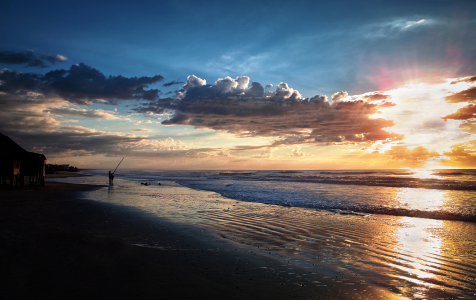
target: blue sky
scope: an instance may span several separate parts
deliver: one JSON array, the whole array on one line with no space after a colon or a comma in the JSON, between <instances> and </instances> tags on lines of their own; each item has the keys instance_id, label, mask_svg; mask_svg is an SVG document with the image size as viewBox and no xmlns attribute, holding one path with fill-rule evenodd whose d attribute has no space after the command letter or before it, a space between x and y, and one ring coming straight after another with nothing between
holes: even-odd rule
<instances>
[{"instance_id":1,"label":"blue sky","mask_svg":"<svg viewBox=\"0 0 476 300\"><path fill-rule=\"evenodd\" d=\"M216 100L219 92L221 98L240 97L237 88L242 92L256 81L272 99L279 94L277 88L281 82L287 84L281 91L298 91L300 99L311 99L317 95L326 96L330 104L335 93L346 92L349 100L368 99L351 96L390 91L412 84L443 84L447 78L462 78L476 75L476 2L469 1L229 1L8 1L0 3L0 50L4 55L0 69L31 74L44 74L53 70L70 70L71 66L82 64L106 76L120 76L127 79L161 76L158 80L133 86L148 90L158 89L154 105L164 111L146 111L151 99L141 98L113 100L118 94L114 92L102 100L103 90L79 104L78 96L64 90L31 89L42 97L41 112L46 114L43 119L53 118L47 126L79 126L113 135L147 133L146 141L165 142L169 138L182 143L164 155L181 158L180 168L201 168L209 163L197 153L222 152L227 159L217 168L247 168L255 157L269 157L272 152L275 160L259 168L267 168L276 163L281 150L282 168L292 168L293 161L284 152L281 140L290 141L291 135L296 141L286 145L294 147L288 152L296 154L306 148L310 156L320 152L332 153L329 138L316 139L311 144L306 136L297 137L307 130L321 130L318 125L304 122L302 127L283 119L282 126L294 126L295 131L277 131L278 126L258 130L254 127L235 129L246 120L239 119L234 126L220 127L212 124L232 120L218 119L215 112L193 111L195 117L186 122L177 118L197 107L187 102L193 90L182 88L191 74L213 86L219 79L249 77L248 86L229 89L213 88L215 95L198 87L193 92L200 99ZM108 161L104 157L128 154L67 146L63 148L43 142L38 148L55 157L86 165L93 161ZM16 132L12 120L1 125L0 130L30 145L27 128ZM44 62L42 67L10 60L13 54L29 54ZM243 153L237 147L247 146L247 150L259 144L261 153ZM414 143L406 141L397 132L392 138L407 146L417 147ZM426 144L424 148L441 154L449 149ZM375 139L364 139L360 143L374 143L391 138L385 134ZM389 123L381 122L378 128L393 132ZM356 133L375 137L375 132L363 129ZM329 154L328 159L339 165L340 157ZM176 103L158 103L159 99L174 98ZM250 114L265 119L268 125L274 121L254 112ZM181 110L174 110L177 101L182 101ZM161 123L175 117L176 122L170 124ZM52 131L39 125L43 130L38 136ZM344 151L341 144L336 145L335 152ZM192 149L196 151L191 159L186 151ZM306 163L302 161L295 166L300 168ZM251 104L247 111L257 108ZM26 123L18 121L17 128ZM221 108L225 104L213 103ZM338 138L344 136L333 131Z\"/></svg>"},{"instance_id":2,"label":"blue sky","mask_svg":"<svg viewBox=\"0 0 476 300\"><path fill-rule=\"evenodd\" d=\"M151 76L160 74L171 80L183 81L192 73L211 82L223 76L248 76L254 81L275 85L282 81L299 90L308 97L318 94L330 95L340 90L356 93L379 89L375 83L358 78L371 70L362 65L384 61L392 68L404 63L419 64L421 68L429 68L435 61L439 63L448 39L454 39L456 44L473 44L462 54L474 59L474 44L460 31L474 29L471 18L475 14L473 1L354 1L240 1L236 2L210 1L143 1L139 4L133 1L20 1L4 1L5 11L2 15L2 42L4 50L21 50L30 49L41 53L66 55L69 63L84 63L100 70L106 74L129 76ZM407 28L408 23L423 19L427 21ZM415 42L424 43L418 48L413 47ZM460 72L474 71L470 70L454 71L458 76Z\"/></svg>"}]
</instances>

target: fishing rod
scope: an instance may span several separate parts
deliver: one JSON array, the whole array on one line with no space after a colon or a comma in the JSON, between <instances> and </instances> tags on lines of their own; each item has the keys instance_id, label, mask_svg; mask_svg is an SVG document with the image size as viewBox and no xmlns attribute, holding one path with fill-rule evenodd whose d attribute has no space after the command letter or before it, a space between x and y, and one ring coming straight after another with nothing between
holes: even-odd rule
<instances>
[{"instance_id":1,"label":"fishing rod","mask_svg":"<svg viewBox=\"0 0 476 300\"><path fill-rule=\"evenodd\" d=\"M122 159L119 163L115 169L112 173L113 175L117 169L124 159L123 157Z\"/></svg>"}]
</instances>

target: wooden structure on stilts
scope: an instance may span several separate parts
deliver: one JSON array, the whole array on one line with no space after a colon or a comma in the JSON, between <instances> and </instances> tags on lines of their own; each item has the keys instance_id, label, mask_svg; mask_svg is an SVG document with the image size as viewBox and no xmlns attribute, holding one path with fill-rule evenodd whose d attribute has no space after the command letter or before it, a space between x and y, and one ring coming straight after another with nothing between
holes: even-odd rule
<instances>
[{"instance_id":1,"label":"wooden structure on stilts","mask_svg":"<svg viewBox=\"0 0 476 300\"><path fill-rule=\"evenodd\" d=\"M45 165L46 157L42 154L35 153L26 151L7 136L0 133L0 186L6 186L12 188L19 186L23 186L25 183L25 179L28 175L28 184L35 187L44 186L45 180Z\"/></svg>"},{"instance_id":2,"label":"wooden structure on stilts","mask_svg":"<svg viewBox=\"0 0 476 300\"><path fill-rule=\"evenodd\" d=\"M20 184L25 185L25 177L28 177L28 185L36 187L44 186L45 180L45 165L46 157L42 154L35 153L31 152L27 152L22 159L20 170Z\"/></svg>"}]
</instances>

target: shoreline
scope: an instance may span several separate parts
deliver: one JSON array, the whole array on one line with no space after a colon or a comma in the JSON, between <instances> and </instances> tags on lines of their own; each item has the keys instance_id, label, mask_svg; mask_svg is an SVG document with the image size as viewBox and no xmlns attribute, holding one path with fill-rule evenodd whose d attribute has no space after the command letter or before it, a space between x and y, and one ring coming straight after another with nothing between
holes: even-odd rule
<instances>
[{"instance_id":1,"label":"shoreline","mask_svg":"<svg viewBox=\"0 0 476 300\"><path fill-rule=\"evenodd\" d=\"M0 210L0 262L3 266L1 289L7 299L42 298L78 298L155 299L159 298L174 299L338 299L384 297L386 292L364 284L358 286L348 285L326 273L307 274L306 268L294 265L263 255L259 250L223 239L191 226L182 226L152 216L133 208L83 199L81 193L103 187L99 186L60 183L48 178L46 186L37 190L21 190L1 191Z\"/></svg>"},{"instance_id":2,"label":"shoreline","mask_svg":"<svg viewBox=\"0 0 476 300\"><path fill-rule=\"evenodd\" d=\"M90 176L92 175L88 175L80 173L80 171L78 172L60 171L56 171L56 173L52 174L45 174L45 176L46 180L56 178L77 177Z\"/></svg>"}]
</instances>

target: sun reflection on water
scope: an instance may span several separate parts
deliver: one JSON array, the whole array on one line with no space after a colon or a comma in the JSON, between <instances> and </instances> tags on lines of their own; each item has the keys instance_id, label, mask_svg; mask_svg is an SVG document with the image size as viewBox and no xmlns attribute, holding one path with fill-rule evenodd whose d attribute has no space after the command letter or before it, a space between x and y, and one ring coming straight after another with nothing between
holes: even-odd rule
<instances>
[{"instance_id":1,"label":"sun reflection on water","mask_svg":"<svg viewBox=\"0 0 476 300\"><path fill-rule=\"evenodd\" d=\"M427 189L405 188L401 188L396 194L396 200L399 205L406 209L412 210L429 211L434 211L443 208L448 201L448 195L447 191L434 189Z\"/></svg>"},{"instance_id":2,"label":"sun reflection on water","mask_svg":"<svg viewBox=\"0 0 476 300\"><path fill-rule=\"evenodd\" d=\"M421 179L441 179L441 175L440 177L437 173L435 173L434 169L430 168L410 168L409 170L408 168L409 175L407 176Z\"/></svg>"}]
</instances>

